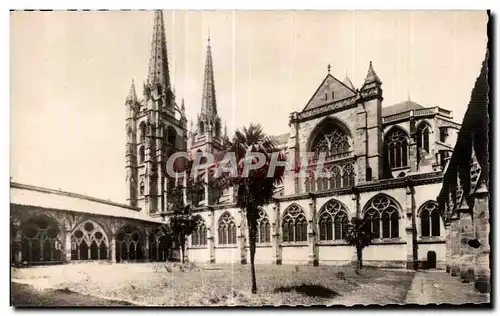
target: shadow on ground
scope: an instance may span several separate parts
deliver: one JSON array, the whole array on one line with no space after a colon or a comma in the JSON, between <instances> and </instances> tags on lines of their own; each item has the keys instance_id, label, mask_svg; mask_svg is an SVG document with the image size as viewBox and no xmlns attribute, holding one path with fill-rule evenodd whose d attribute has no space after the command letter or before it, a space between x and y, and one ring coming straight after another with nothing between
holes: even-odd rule
<instances>
[{"instance_id":1,"label":"shadow on ground","mask_svg":"<svg viewBox=\"0 0 500 316\"><path fill-rule=\"evenodd\" d=\"M280 287L275 289L273 293L277 293L296 292L311 297L329 298L333 298L339 295L337 292L325 287L320 285L308 284L301 284L303 285L294 286Z\"/></svg>"}]
</instances>

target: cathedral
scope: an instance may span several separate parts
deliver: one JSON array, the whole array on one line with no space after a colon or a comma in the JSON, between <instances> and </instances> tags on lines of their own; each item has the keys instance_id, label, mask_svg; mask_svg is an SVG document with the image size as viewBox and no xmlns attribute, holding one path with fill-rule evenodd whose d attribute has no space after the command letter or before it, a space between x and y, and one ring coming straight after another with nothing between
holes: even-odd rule
<instances>
[{"instance_id":1,"label":"cathedral","mask_svg":"<svg viewBox=\"0 0 500 316\"><path fill-rule=\"evenodd\" d=\"M307 162L307 178L299 177L292 171L276 190L273 203L262 208L258 224L256 263L277 264L348 265L356 258L356 250L343 239L349 220L355 217L366 219L374 236L372 244L363 251L364 266L411 268L415 267L445 269L447 254L447 225L443 220L438 197L460 127L453 119L452 112L436 105L425 106L408 99L396 104L384 104L383 81L376 73L376 63L369 62L363 85L356 88L348 77L339 80L327 70L324 78L318 78L318 87L301 111L290 113L288 127L283 126L283 134L273 136L279 148ZM139 92L133 81L124 102L126 114L125 178L127 193L125 205L76 194L15 183L11 183L11 259L17 263L47 263L89 260L106 260L111 262L148 261L178 259L175 243L160 233L163 215L167 215L174 198L169 192L178 185L184 187L181 198L203 218L188 239L185 255L190 262L215 263L245 263L249 261L248 232L243 211L234 204L234 188L221 192L210 185L207 172L203 173L204 181L192 181L188 174L172 178L167 173L167 159L177 152L187 152L192 157L199 153L217 153L225 149L230 138L217 107L215 72L211 48L217 41L208 39L203 84L197 118L188 125L184 100L176 96L170 77L163 12L155 11L148 75ZM319 156L325 157L322 172L316 174Z\"/></svg>"},{"instance_id":2,"label":"cathedral","mask_svg":"<svg viewBox=\"0 0 500 316\"><path fill-rule=\"evenodd\" d=\"M365 265L384 267L413 267L414 262L434 268L443 268L445 260L445 237L443 224L436 199L441 187L444 166L451 155L460 125L454 122L451 111L435 106L424 106L410 100L391 105L383 104L382 80L375 71L375 65L370 62L363 85L356 88L349 78L339 80L328 72L301 111L291 113L287 132L274 137L280 148L293 155L314 154L307 159L308 171L306 179L290 174L276 191L274 203L262 208L258 226L256 262L279 264L349 264L355 257L355 250L342 239L349 220L354 217L366 218L375 237L373 244L363 251ZM168 211L169 193L173 186L184 185L184 203L193 205L203 219L188 240L187 258L195 262L247 262L249 255L248 235L242 210L235 207L232 190L216 193L207 180L202 188L196 188L187 175L175 179L167 176L165 164L169 156L177 151L216 153L224 149L228 136L218 112L210 38L207 47L203 87L196 121L187 126L184 101L177 103L169 76L165 31L162 12L158 11L154 14L153 38L148 77L139 99L133 83L126 99L127 122L126 173L129 205L154 218ZM315 175L319 155L326 155L323 168L329 176Z\"/></svg>"}]
</instances>

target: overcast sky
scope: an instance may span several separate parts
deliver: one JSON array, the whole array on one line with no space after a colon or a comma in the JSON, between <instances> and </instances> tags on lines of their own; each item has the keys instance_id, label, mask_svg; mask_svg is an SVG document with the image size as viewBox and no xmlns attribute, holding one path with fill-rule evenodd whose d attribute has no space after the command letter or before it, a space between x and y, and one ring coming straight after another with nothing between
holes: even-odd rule
<instances>
[{"instance_id":1,"label":"overcast sky","mask_svg":"<svg viewBox=\"0 0 500 316\"><path fill-rule=\"evenodd\" d=\"M171 76L179 104L184 97L189 118L194 118L201 107L202 83L208 32L211 37L218 109L230 132L252 121L261 123L268 134L287 133L289 112L301 110L327 74L327 65L331 63L331 74L341 80L348 74L357 89L363 84L370 59L383 84L384 106L410 99L425 106L438 106L452 110L456 121L460 123L485 54L487 39L486 30L487 12L388 11L261 11L164 11ZM138 95L142 96L142 82L146 79L152 36L153 12L12 12L11 18L11 175L14 181L76 192L125 203L124 163L125 141L125 100L132 78L136 81Z\"/></svg>"}]
</instances>

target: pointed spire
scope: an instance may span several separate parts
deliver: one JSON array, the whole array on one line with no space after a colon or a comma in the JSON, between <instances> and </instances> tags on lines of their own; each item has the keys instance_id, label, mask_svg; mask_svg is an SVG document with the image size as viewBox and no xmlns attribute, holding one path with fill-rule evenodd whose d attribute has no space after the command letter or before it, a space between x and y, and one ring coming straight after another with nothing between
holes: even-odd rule
<instances>
[{"instance_id":1,"label":"pointed spire","mask_svg":"<svg viewBox=\"0 0 500 316\"><path fill-rule=\"evenodd\" d=\"M132 81L131 86L130 86L128 95L125 102L135 104L137 101L137 97L135 88L134 79L132 79Z\"/></svg>"},{"instance_id":2,"label":"pointed spire","mask_svg":"<svg viewBox=\"0 0 500 316\"><path fill-rule=\"evenodd\" d=\"M181 111L184 116L185 113L185 107L184 98L182 98L181 103Z\"/></svg>"},{"instance_id":3,"label":"pointed spire","mask_svg":"<svg viewBox=\"0 0 500 316\"><path fill-rule=\"evenodd\" d=\"M380 84L382 83L375 72L373 68L372 61L370 61L367 75L365 79L364 85L371 83L376 83Z\"/></svg>"},{"instance_id":4,"label":"pointed spire","mask_svg":"<svg viewBox=\"0 0 500 316\"><path fill-rule=\"evenodd\" d=\"M353 84L347 74L346 73L345 79L343 81L344 84L350 89L354 91L355 91L355 88Z\"/></svg>"},{"instance_id":5,"label":"pointed spire","mask_svg":"<svg viewBox=\"0 0 500 316\"><path fill-rule=\"evenodd\" d=\"M202 106L201 113L206 115L207 117L216 116L217 114L217 110L214 81L213 65L211 49L210 38L209 36L208 41L205 68L204 77L202 99Z\"/></svg>"},{"instance_id":6,"label":"pointed spire","mask_svg":"<svg viewBox=\"0 0 500 316\"><path fill-rule=\"evenodd\" d=\"M164 90L170 87L170 80L169 73L167 49L163 16L163 12L157 9L154 13L154 21L153 34L151 48L151 55L149 63L148 82L150 84L160 84Z\"/></svg>"},{"instance_id":7,"label":"pointed spire","mask_svg":"<svg viewBox=\"0 0 500 316\"><path fill-rule=\"evenodd\" d=\"M227 121L225 121L224 126L224 133L223 137L226 138L228 137L227 130Z\"/></svg>"}]
</instances>

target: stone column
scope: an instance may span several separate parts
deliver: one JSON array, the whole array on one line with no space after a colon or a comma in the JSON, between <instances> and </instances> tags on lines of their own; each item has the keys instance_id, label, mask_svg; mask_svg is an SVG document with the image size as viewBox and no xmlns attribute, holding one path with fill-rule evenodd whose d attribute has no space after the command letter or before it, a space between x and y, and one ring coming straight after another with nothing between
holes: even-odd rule
<instances>
[{"instance_id":1,"label":"stone column","mask_svg":"<svg viewBox=\"0 0 500 316\"><path fill-rule=\"evenodd\" d=\"M475 274L475 289L482 293L489 293L491 290L490 280L491 276L490 267L490 249L489 238L490 233L489 210L489 196L487 187L485 183L481 182L477 190L472 196L475 200L474 209L474 224L476 231L476 237L480 243L479 247L475 252L474 262Z\"/></svg>"},{"instance_id":2,"label":"stone column","mask_svg":"<svg viewBox=\"0 0 500 316\"><path fill-rule=\"evenodd\" d=\"M308 263L309 265L318 266L319 264L319 257L317 241L316 224L316 201L315 197L312 197L312 201L309 204L310 209L309 213L308 224L308 236L309 258Z\"/></svg>"},{"instance_id":3,"label":"stone column","mask_svg":"<svg viewBox=\"0 0 500 316\"><path fill-rule=\"evenodd\" d=\"M236 227L238 227L238 239L240 250L240 263L243 264L247 264L247 258L248 254L247 249L247 240L245 232L247 231L246 214L240 209L238 213L240 217L240 224Z\"/></svg>"},{"instance_id":4,"label":"stone column","mask_svg":"<svg viewBox=\"0 0 500 316\"><path fill-rule=\"evenodd\" d=\"M11 247L13 248L14 252L14 258L11 259L13 259L15 264L20 265L22 264L22 236L21 223L19 219L15 218L13 218L11 223L15 232L14 240L11 240Z\"/></svg>"},{"instance_id":5,"label":"stone column","mask_svg":"<svg viewBox=\"0 0 500 316\"><path fill-rule=\"evenodd\" d=\"M215 253L215 238L214 238L216 230L215 225L215 217L214 210L210 209L208 214L210 223L208 227L207 228L207 241L209 253L209 261L210 263L214 263L216 262Z\"/></svg>"},{"instance_id":6,"label":"stone column","mask_svg":"<svg viewBox=\"0 0 500 316\"><path fill-rule=\"evenodd\" d=\"M459 219L459 229L460 255L459 264L460 274L460 278L463 282L468 283L474 281L474 269L472 263L474 256L473 248L469 246L468 241L474 238L474 227L472 221L472 210L469 206L466 198L463 198L462 203L457 210L458 215Z\"/></svg>"},{"instance_id":7,"label":"stone column","mask_svg":"<svg viewBox=\"0 0 500 316\"><path fill-rule=\"evenodd\" d=\"M445 249L446 253L445 254L445 260L446 272L449 273L451 272L451 228L449 223L445 223L445 240L446 238Z\"/></svg>"},{"instance_id":8,"label":"stone column","mask_svg":"<svg viewBox=\"0 0 500 316\"><path fill-rule=\"evenodd\" d=\"M409 138L409 157L410 173L413 173L417 172L418 168L417 156L418 152L417 143L415 140L415 136L411 135L413 136ZM412 134L415 132L415 125L414 112L412 109L410 112L410 133Z\"/></svg>"},{"instance_id":9,"label":"stone column","mask_svg":"<svg viewBox=\"0 0 500 316\"><path fill-rule=\"evenodd\" d=\"M64 230L64 250L63 259L64 263L69 263L71 260L71 237L72 233L71 230L67 229L68 230Z\"/></svg>"},{"instance_id":10,"label":"stone column","mask_svg":"<svg viewBox=\"0 0 500 316\"><path fill-rule=\"evenodd\" d=\"M109 258L111 263L116 263L116 234L112 233L111 235L110 233L110 256Z\"/></svg>"},{"instance_id":11,"label":"stone column","mask_svg":"<svg viewBox=\"0 0 500 316\"><path fill-rule=\"evenodd\" d=\"M275 217L274 223L272 223L272 242L273 256L274 256L273 260L277 265L281 265L282 261L282 257L281 250L282 250L280 242L280 214L279 203L275 203L277 204L273 207L274 218Z\"/></svg>"},{"instance_id":12,"label":"stone column","mask_svg":"<svg viewBox=\"0 0 500 316\"><path fill-rule=\"evenodd\" d=\"M416 211L414 205L414 189L411 183L407 184L406 192L405 215L409 219L409 223L405 229L406 234L407 250L407 269L419 270L420 264L418 257L418 244L417 240L416 217Z\"/></svg>"},{"instance_id":13,"label":"stone column","mask_svg":"<svg viewBox=\"0 0 500 316\"><path fill-rule=\"evenodd\" d=\"M149 262L151 261L149 247L149 231L147 231L145 232L144 241L144 258L145 262Z\"/></svg>"},{"instance_id":14,"label":"stone column","mask_svg":"<svg viewBox=\"0 0 500 316\"><path fill-rule=\"evenodd\" d=\"M451 276L458 276L460 271L458 262L459 258L460 241L459 240L459 217L455 214L453 214L450 219L450 260L451 266L450 270Z\"/></svg>"}]
</instances>

